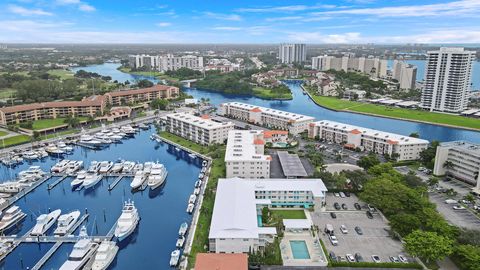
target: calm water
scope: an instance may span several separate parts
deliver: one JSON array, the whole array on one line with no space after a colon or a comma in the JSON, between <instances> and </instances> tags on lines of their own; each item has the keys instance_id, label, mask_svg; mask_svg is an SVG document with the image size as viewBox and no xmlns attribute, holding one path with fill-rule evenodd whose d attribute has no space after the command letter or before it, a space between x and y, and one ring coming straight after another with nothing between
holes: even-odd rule
<instances>
[{"instance_id":1,"label":"calm water","mask_svg":"<svg viewBox=\"0 0 480 270\"><path fill-rule=\"evenodd\" d=\"M85 70L85 71L97 73L103 76L108 76L112 77L112 79L122 83L128 81L132 83L138 80L147 79L152 81L155 83L159 81L155 79L154 80L153 76L148 76L134 75L126 73L120 72L117 68L121 65L117 63L105 63L100 65L93 65L86 67L79 67L71 68L72 72L76 72L79 70Z\"/></svg>"},{"instance_id":2,"label":"calm water","mask_svg":"<svg viewBox=\"0 0 480 270\"><path fill-rule=\"evenodd\" d=\"M208 98L212 104L217 105L224 102L237 101L293 112L299 113L315 117L318 120L326 119L366 127L407 135L417 131L423 139L431 140L447 141L458 140L468 140L474 142L480 143L480 133L471 131L428 124L418 123L384 118L343 112L336 112L320 107L315 104L305 95L303 95L298 81L288 81L287 84L291 89L294 95L293 100L287 101L270 101L248 96L230 95L220 93L212 91L199 90L188 88L183 89L188 93L196 98ZM132 75L120 72L116 68L120 64L114 64L106 63L106 64L83 68L88 71L94 71L100 74L105 75L109 74L113 79L124 78L126 75L133 79ZM476 70L480 71L480 68Z\"/></svg>"},{"instance_id":3,"label":"calm water","mask_svg":"<svg viewBox=\"0 0 480 270\"><path fill-rule=\"evenodd\" d=\"M62 209L63 213L79 209L84 213L86 208L90 215L86 224L89 235L106 235L120 215L123 201L129 199L134 200L142 219L133 235L122 244L116 260L113 269L167 269L171 252L174 248L180 224L185 221L190 221L191 217L185 211L189 196L193 191L195 182L199 173L199 162L192 163L186 158L174 155L167 145L159 145L148 138L154 129L137 134L135 139L124 140L122 144L112 145L107 149L96 151L77 148L74 154L66 157L68 159L81 160L88 165L93 160L106 160L115 161L120 158L138 162L159 161L165 165L169 173L165 185L154 192L147 190L140 192L132 193L129 185L131 180L125 177L112 191L108 191L108 185L114 178L101 181L93 191L72 191L69 186L72 178L68 178L51 190L47 191L47 185L56 179L50 179L16 203L28 215L19 231L13 232L21 236L34 226L36 216L49 210ZM7 266L19 265L19 258L26 255L25 262L30 267L46 252L45 248L41 248L36 244L29 245L25 244L8 256L4 262L5 269L21 269ZM63 244L42 269L58 269L67 258L72 248L70 244ZM39 165L46 171L59 160L49 158L43 162L35 162L31 164L24 164L13 170L9 170L3 167L0 173L2 180L10 179L11 175L32 165ZM48 234L52 234L53 227Z\"/></svg>"}]
</instances>

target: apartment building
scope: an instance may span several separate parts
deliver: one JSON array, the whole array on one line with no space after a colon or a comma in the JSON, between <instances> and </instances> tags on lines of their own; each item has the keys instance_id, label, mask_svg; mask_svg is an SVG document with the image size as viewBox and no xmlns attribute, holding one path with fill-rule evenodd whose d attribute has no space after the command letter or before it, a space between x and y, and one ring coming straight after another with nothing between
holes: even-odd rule
<instances>
[{"instance_id":1,"label":"apartment building","mask_svg":"<svg viewBox=\"0 0 480 270\"><path fill-rule=\"evenodd\" d=\"M0 108L0 125L7 126L5 125L18 124L24 122L46 119L52 119L60 117L66 117L70 115L77 117L83 117L103 115L108 100L103 96L95 95L94 96L86 97L79 101L62 101L52 102L36 103L21 105Z\"/></svg>"},{"instance_id":2,"label":"apartment building","mask_svg":"<svg viewBox=\"0 0 480 270\"><path fill-rule=\"evenodd\" d=\"M401 89L405 89L409 90L411 89L415 89L416 78L417 72L417 67L406 63L407 62L396 60L394 60L393 64L392 75L392 79L394 79L398 81L400 90Z\"/></svg>"},{"instance_id":3,"label":"apartment building","mask_svg":"<svg viewBox=\"0 0 480 270\"><path fill-rule=\"evenodd\" d=\"M464 48L450 47L443 47L435 51L428 51L427 56L427 62L426 66L424 87L422 91L421 103L421 107L430 111L436 111L458 113L467 109L468 101L472 78L472 67L476 52L464 50Z\"/></svg>"},{"instance_id":4,"label":"apartment building","mask_svg":"<svg viewBox=\"0 0 480 270\"><path fill-rule=\"evenodd\" d=\"M463 141L454 141L450 142L446 142L442 143L437 147L433 175L446 175L449 177L462 181L471 185L475 186L477 190L480 190L480 180L479 176L480 172L480 144Z\"/></svg>"},{"instance_id":5,"label":"apartment building","mask_svg":"<svg viewBox=\"0 0 480 270\"><path fill-rule=\"evenodd\" d=\"M301 63L306 61L306 45L304 44L287 44L283 43L285 44L280 44L279 49L279 58L281 62L281 63L288 64L297 63Z\"/></svg>"},{"instance_id":6,"label":"apartment building","mask_svg":"<svg viewBox=\"0 0 480 270\"><path fill-rule=\"evenodd\" d=\"M169 99L173 98L178 97L179 93L179 89L178 87L163 85L154 85L154 86L147 88L127 90L123 90L110 92L105 94L106 99L107 98L110 105L117 106L126 104L131 103L147 103L155 99Z\"/></svg>"},{"instance_id":7,"label":"apartment building","mask_svg":"<svg viewBox=\"0 0 480 270\"><path fill-rule=\"evenodd\" d=\"M174 134L202 145L208 145L216 143L223 144L228 137L229 131L234 129L234 124L230 122L221 123L213 121L206 116L202 117L195 116L192 114L184 112L185 113L175 113L166 115L166 130Z\"/></svg>"},{"instance_id":8,"label":"apartment building","mask_svg":"<svg viewBox=\"0 0 480 270\"><path fill-rule=\"evenodd\" d=\"M225 116L259 125L265 126L273 129L288 130L290 134L295 135L308 130L308 124L314 121L314 118L309 116L283 111L237 102L221 103L217 114Z\"/></svg>"},{"instance_id":9,"label":"apartment building","mask_svg":"<svg viewBox=\"0 0 480 270\"><path fill-rule=\"evenodd\" d=\"M170 70L176 70L182 67L197 70L202 70L204 65L203 64L203 57L196 56L192 55L176 56L172 54L160 55L153 56L147 55L141 54L143 55L130 55L128 58L130 67L135 69L142 68L146 68L150 70L157 70L163 72Z\"/></svg>"},{"instance_id":10,"label":"apartment building","mask_svg":"<svg viewBox=\"0 0 480 270\"><path fill-rule=\"evenodd\" d=\"M327 120L323 120L309 124L309 138L316 138L330 142L344 145L344 147L354 149L359 148L363 151L373 152L379 154L397 155L397 161L408 160L416 160L420 158L420 152L427 148L429 143L427 140L391 133L355 126Z\"/></svg>"},{"instance_id":11,"label":"apartment building","mask_svg":"<svg viewBox=\"0 0 480 270\"><path fill-rule=\"evenodd\" d=\"M387 75L387 60L377 58L369 57L367 58L363 57L357 58L349 56L337 57L324 55L322 56L312 57L312 69L323 71L334 70L339 71L352 72L357 71L366 74L370 76L375 77L385 78Z\"/></svg>"},{"instance_id":12,"label":"apartment building","mask_svg":"<svg viewBox=\"0 0 480 270\"><path fill-rule=\"evenodd\" d=\"M229 178L235 177L248 178L270 178L270 163L272 159L271 156L264 154L264 147L265 143L263 131L259 130L231 130L228 134L228 138L225 156L226 172L226 177Z\"/></svg>"},{"instance_id":13,"label":"apartment building","mask_svg":"<svg viewBox=\"0 0 480 270\"><path fill-rule=\"evenodd\" d=\"M216 253L246 253L263 249L267 243L273 242L277 233L275 227L265 227L258 224L258 218L264 207L275 208L320 208L325 202L325 197L327 190L321 179L297 179L293 180L283 179L265 179L259 180L253 179L231 178L229 179L219 179L217 187L214 208L209 233L209 251Z\"/></svg>"}]
</instances>

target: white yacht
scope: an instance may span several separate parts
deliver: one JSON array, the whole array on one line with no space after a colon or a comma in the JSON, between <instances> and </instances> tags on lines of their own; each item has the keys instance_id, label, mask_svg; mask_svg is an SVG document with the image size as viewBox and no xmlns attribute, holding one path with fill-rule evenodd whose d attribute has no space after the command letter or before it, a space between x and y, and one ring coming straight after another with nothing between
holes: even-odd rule
<instances>
[{"instance_id":1,"label":"white yacht","mask_svg":"<svg viewBox=\"0 0 480 270\"><path fill-rule=\"evenodd\" d=\"M80 216L81 212L77 210L66 214L61 215L58 219L57 226L57 227L54 232L54 235L63 236L67 234L78 220Z\"/></svg>"},{"instance_id":2,"label":"white yacht","mask_svg":"<svg viewBox=\"0 0 480 270\"><path fill-rule=\"evenodd\" d=\"M93 146L101 146L103 143L100 141L96 139L90 135L87 135L85 134L80 136L80 140L79 141L81 144Z\"/></svg>"},{"instance_id":3,"label":"white yacht","mask_svg":"<svg viewBox=\"0 0 480 270\"><path fill-rule=\"evenodd\" d=\"M136 189L142 186L142 184L146 181L147 177L145 173L141 170L136 172L134 177L130 185L132 189Z\"/></svg>"},{"instance_id":4,"label":"white yacht","mask_svg":"<svg viewBox=\"0 0 480 270\"><path fill-rule=\"evenodd\" d=\"M84 181L87 175L87 171L83 170L81 171L79 171L76 178L71 182L71 188L73 189L83 184Z\"/></svg>"},{"instance_id":5,"label":"white yacht","mask_svg":"<svg viewBox=\"0 0 480 270\"><path fill-rule=\"evenodd\" d=\"M61 156L66 153L65 152L65 151L61 149L54 145L51 145L47 147L46 146L45 150L47 153L51 155L56 157Z\"/></svg>"},{"instance_id":6,"label":"white yacht","mask_svg":"<svg viewBox=\"0 0 480 270\"><path fill-rule=\"evenodd\" d=\"M91 188L95 186L102 178L102 176L95 173L87 173L83 182L82 185L85 189Z\"/></svg>"},{"instance_id":7,"label":"white yacht","mask_svg":"<svg viewBox=\"0 0 480 270\"><path fill-rule=\"evenodd\" d=\"M33 236L39 236L44 235L49 228L56 222L59 217L61 213L61 209L57 209L57 210L50 212L52 213L45 214L41 214L41 215L37 217L37 222L30 233Z\"/></svg>"},{"instance_id":8,"label":"white yacht","mask_svg":"<svg viewBox=\"0 0 480 270\"><path fill-rule=\"evenodd\" d=\"M152 162L145 162L144 165L144 171L146 174L150 174L152 167L154 163Z\"/></svg>"},{"instance_id":9,"label":"white yacht","mask_svg":"<svg viewBox=\"0 0 480 270\"><path fill-rule=\"evenodd\" d=\"M83 168L83 161L75 161L73 160L68 163L66 171L67 174L70 175L74 174L74 173L82 168Z\"/></svg>"},{"instance_id":10,"label":"white yacht","mask_svg":"<svg viewBox=\"0 0 480 270\"><path fill-rule=\"evenodd\" d=\"M83 269L86 264L92 259L95 252L98 246L98 244L92 241L88 236L86 232L86 228L84 225L81 229L79 236L80 240L77 241L74 246L72 251L69 256L67 261L60 267L60 270L78 270Z\"/></svg>"},{"instance_id":11,"label":"white yacht","mask_svg":"<svg viewBox=\"0 0 480 270\"><path fill-rule=\"evenodd\" d=\"M135 166L135 162L129 161L125 161L123 165L122 173L123 172L124 173L132 173Z\"/></svg>"},{"instance_id":12,"label":"white yacht","mask_svg":"<svg viewBox=\"0 0 480 270\"><path fill-rule=\"evenodd\" d=\"M109 172L113 165L113 162L107 161L104 161L100 162L100 167L98 172L101 173L105 173Z\"/></svg>"},{"instance_id":13,"label":"white yacht","mask_svg":"<svg viewBox=\"0 0 480 270\"><path fill-rule=\"evenodd\" d=\"M68 164L70 161L65 159L66 160L62 160L54 165L51 169L51 172L54 173L60 173L64 172L67 168Z\"/></svg>"},{"instance_id":14,"label":"white yacht","mask_svg":"<svg viewBox=\"0 0 480 270\"><path fill-rule=\"evenodd\" d=\"M28 151L26 152L22 154L24 155L22 155L24 159L29 160L35 160L39 158L38 154L33 151Z\"/></svg>"},{"instance_id":15,"label":"white yacht","mask_svg":"<svg viewBox=\"0 0 480 270\"><path fill-rule=\"evenodd\" d=\"M134 173L138 171L143 171L144 165L142 163L139 163L135 164L135 165L132 171L133 173L134 171Z\"/></svg>"},{"instance_id":16,"label":"white yacht","mask_svg":"<svg viewBox=\"0 0 480 270\"><path fill-rule=\"evenodd\" d=\"M120 160L116 162L111 169L111 172L114 173L120 173L122 171L125 161L121 160Z\"/></svg>"},{"instance_id":17,"label":"white yacht","mask_svg":"<svg viewBox=\"0 0 480 270\"><path fill-rule=\"evenodd\" d=\"M128 136L132 136L136 134L137 130L134 128L128 125L126 126L122 126L120 129L120 131L124 133Z\"/></svg>"},{"instance_id":18,"label":"white yacht","mask_svg":"<svg viewBox=\"0 0 480 270\"><path fill-rule=\"evenodd\" d=\"M95 173L97 173L99 170L101 166L101 163L100 163L96 161L92 161L90 164L89 169L88 167L88 172Z\"/></svg>"},{"instance_id":19,"label":"white yacht","mask_svg":"<svg viewBox=\"0 0 480 270\"><path fill-rule=\"evenodd\" d=\"M181 250L178 249L174 250L171 254L171 258L169 263L171 267L175 267L177 266L180 259L180 251Z\"/></svg>"},{"instance_id":20,"label":"white yacht","mask_svg":"<svg viewBox=\"0 0 480 270\"><path fill-rule=\"evenodd\" d=\"M198 196L199 195L201 190L199 189L201 188L195 188L194 190L194 194Z\"/></svg>"},{"instance_id":21,"label":"white yacht","mask_svg":"<svg viewBox=\"0 0 480 270\"><path fill-rule=\"evenodd\" d=\"M176 247L178 248L182 248L184 246L185 242L185 240L186 240L184 236L179 236L179 237L176 242Z\"/></svg>"},{"instance_id":22,"label":"white yacht","mask_svg":"<svg viewBox=\"0 0 480 270\"><path fill-rule=\"evenodd\" d=\"M168 173L164 165L160 163L154 163L151 169L150 174L148 178L148 185L152 190L155 189L163 184L168 174Z\"/></svg>"},{"instance_id":23,"label":"white yacht","mask_svg":"<svg viewBox=\"0 0 480 270\"><path fill-rule=\"evenodd\" d=\"M195 204L197 197L195 194L191 194L189 198L189 203L191 204Z\"/></svg>"},{"instance_id":24,"label":"white yacht","mask_svg":"<svg viewBox=\"0 0 480 270\"><path fill-rule=\"evenodd\" d=\"M104 270L108 268L108 267L113 261L119 249L115 242L111 241L103 241L97 250L91 270Z\"/></svg>"},{"instance_id":25,"label":"white yacht","mask_svg":"<svg viewBox=\"0 0 480 270\"><path fill-rule=\"evenodd\" d=\"M2 182L4 183L0 183L0 193L15 194L19 192L27 185L21 182Z\"/></svg>"},{"instance_id":26,"label":"white yacht","mask_svg":"<svg viewBox=\"0 0 480 270\"><path fill-rule=\"evenodd\" d=\"M188 214L192 214L194 209L195 205L191 203L189 203L187 207L186 211Z\"/></svg>"},{"instance_id":27,"label":"white yacht","mask_svg":"<svg viewBox=\"0 0 480 270\"><path fill-rule=\"evenodd\" d=\"M29 169L25 170L26 171L22 171L18 174L19 176L20 177L35 176L39 178L40 178L45 175L45 172L42 170L40 166L30 166Z\"/></svg>"},{"instance_id":28,"label":"white yacht","mask_svg":"<svg viewBox=\"0 0 480 270\"><path fill-rule=\"evenodd\" d=\"M138 224L140 218L137 210L135 206L133 201L129 201L124 203L124 207L123 208L122 213L117 221L117 222L114 234L118 239L118 241L122 241L132 233L135 229Z\"/></svg>"},{"instance_id":29,"label":"white yacht","mask_svg":"<svg viewBox=\"0 0 480 270\"><path fill-rule=\"evenodd\" d=\"M0 221L0 232L3 233L11 228L23 220L27 215L24 213L22 211L18 206L13 206L11 207L5 211Z\"/></svg>"},{"instance_id":30,"label":"white yacht","mask_svg":"<svg viewBox=\"0 0 480 270\"><path fill-rule=\"evenodd\" d=\"M183 222L180 227L179 229L179 233L178 231L179 236L185 236L186 232L187 234L188 228L188 224L187 222Z\"/></svg>"}]
</instances>

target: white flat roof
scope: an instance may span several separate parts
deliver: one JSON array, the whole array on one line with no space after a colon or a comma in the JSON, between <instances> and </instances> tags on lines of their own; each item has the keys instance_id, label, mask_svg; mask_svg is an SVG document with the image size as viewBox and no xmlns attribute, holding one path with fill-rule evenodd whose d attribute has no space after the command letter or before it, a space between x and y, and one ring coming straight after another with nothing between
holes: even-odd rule
<instances>
[{"instance_id":1,"label":"white flat roof","mask_svg":"<svg viewBox=\"0 0 480 270\"><path fill-rule=\"evenodd\" d=\"M360 132L365 136L369 136L381 139L390 140L395 143L402 144L428 144L429 141L417 138L407 136L393 133L385 132L367 128L356 126L328 120L316 121L315 124L317 126L324 126L333 128L347 132L351 131L356 130Z\"/></svg>"},{"instance_id":2,"label":"white flat roof","mask_svg":"<svg viewBox=\"0 0 480 270\"><path fill-rule=\"evenodd\" d=\"M419 105L420 103L421 102L413 101L403 101L398 103L395 105L400 106L408 106L406 107L410 106Z\"/></svg>"},{"instance_id":3,"label":"white flat roof","mask_svg":"<svg viewBox=\"0 0 480 270\"><path fill-rule=\"evenodd\" d=\"M476 109L478 108L474 109L471 109L461 112L461 114L466 115L474 114L478 112L480 112L480 109Z\"/></svg>"},{"instance_id":4,"label":"white flat roof","mask_svg":"<svg viewBox=\"0 0 480 270\"><path fill-rule=\"evenodd\" d=\"M322 197L327 190L321 179L304 179L300 180L280 179L265 179L261 180L257 179L228 178L230 179L219 179L218 182L213 212L209 234L209 238L259 238L259 234L276 234L276 229L267 227L258 227L257 212L257 205L270 204L270 200L263 199L259 200L255 199L255 191L311 191L314 197Z\"/></svg>"},{"instance_id":5,"label":"white flat roof","mask_svg":"<svg viewBox=\"0 0 480 270\"><path fill-rule=\"evenodd\" d=\"M257 140L256 137L261 136L263 131L257 130L233 130L229 131L226 149L225 156L225 161L248 161L263 160L267 160L271 157L262 153L256 153L256 144L264 144L264 140Z\"/></svg>"},{"instance_id":6,"label":"white flat roof","mask_svg":"<svg viewBox=\"0 0 480 270\"><path fill-rule=\"evenodd\" d=\"M231 122L226 122L222 123L216 122L211 120L196 116L190 113L185 112L182 112L178 113L174 113L166 115L167 119L172 118L182 122L185 122L192 125L203 128L208 129L215 129L225 127L233 126L235 125Z\"/></svg>"},{"instance_id":7,"label":"white flat roof","mask_svg":"<svg viewBox=\"0 0 480 270\"><path fill-rule=\"evenodd\" d=\"M392 105L397 103L402 102L402 100L392 99L388 99L379 101L378 102L382 104Z\"/></svg>"},{"instance_id":8,"label":"white flat roof","mask_svg":"<svg viewBox=\"0 0 480 270\"><path fill-rule=\"evenodd\" d=\"M249 104L238 102L229 102L227 103L222 104L225 105L233 106L237 107L242 108L249 110L257 108L261 110L262 112L263 113L278 116L284 117L292 120L301 121L312 120L315 118L313 117L304 115L290 112L273 109L264 107L257 106Z\"/></svg>"},{"instance_id":9,"label":"white flat roof","mask_svg":"<svg viewBox=\"0 0 480 270\"><path fill-rule=\"evenodd\" d=\"M283 219L283 223L286 229L310 229L312 225L312 222L308 219Z\"/></svg>"}]
</instances>

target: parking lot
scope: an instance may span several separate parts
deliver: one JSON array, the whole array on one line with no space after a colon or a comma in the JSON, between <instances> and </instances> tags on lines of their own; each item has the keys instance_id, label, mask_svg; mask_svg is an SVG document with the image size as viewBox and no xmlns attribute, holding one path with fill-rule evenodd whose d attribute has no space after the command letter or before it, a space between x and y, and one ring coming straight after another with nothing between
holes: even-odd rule
<instances>
[{"instance_id":1,"label":"parking lot","mask_svg":"<svg viewBox=\"0 0 480 270\"><path fill-rule=\"evenodd\" d=\"M314 224L318 226L321 231L320 238L323 241L328 252L333 251L337 257L341 257L344 261L346 254L351 254L360 253L366 262L373 262L372 255L379 255L381 262L390 262L389 256L393 256L398 257L399 253L405 256L401 242L393 239L389 235L389 227L381 214L374 213L372 219L369 219L366 214L367 208L365 203L359 202L358 198L353 194L349 197L336 197L331 194L327 194L327 211L323 212L319 211L311 214ZM333 246L328 236L324 231L326 224L331 224L334 229L334 233L338 240L338 245ZM347 205L348 210L334 210L333 204L336 202ZM349 233L344 234L340 230L340 225L345 225ZM362 206L361 210L356 210L353 205L357 202ZM356 226L360 227L363 234L359 235L354 229ZM336 218L331 217L330 212L335 212Z\"/></svg>"},{"instance_id":2,"label":"parking lot","mask_svg":"<svg viewBox=\"0 0 480 270\"><path fill-rule=\"evenodd\" d=\"M459 210L454 210L453 206L457 204L449 204L445 203L446 198L445 194L436 192L429 192L429 199L437 205L437 209L450 223L459 227L470 229L478 229L480 226L480 219L467 209Z\"/></svg>"}]
</instances>

